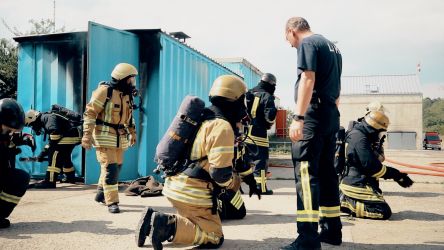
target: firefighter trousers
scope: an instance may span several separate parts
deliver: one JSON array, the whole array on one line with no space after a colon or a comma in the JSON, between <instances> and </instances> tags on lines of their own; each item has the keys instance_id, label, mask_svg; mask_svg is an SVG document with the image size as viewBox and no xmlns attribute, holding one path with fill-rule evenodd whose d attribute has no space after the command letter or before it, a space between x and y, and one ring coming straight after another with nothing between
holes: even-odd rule
<instances>
[{"instance_id":1,"label":"firefighter trousers","mask_svg":"<svg viewBox=\"0 0 444 250\"><path fill-rule=\"evenodd\" d=\"M74 180L75 175L75 171L74 166L71 159L72 152L74 148L77 144L58 144L60 145L51 146L48 150L48 168L47 168L45 180L49 182L56 183L59 174L64 173L69 180Z\"/></svg>"},{"instance_id":2,"label":"firefighter trousers","mask_svg":"<svg viewBox=\"0 0 444 250\"><path fill-rule=\"evenodd\" d=\"M209 243L217 245L223 236L221 221L218 214L212 214L212 207L204 207L191 205L168 198L171 203L177 210L176 219L177 220L176 231L173 241L175 243L190 245L200 245Z\"/></svg>"},{"instance_id":3,"label":"firefighter trousers","mask_svg":"<svg viewBox=\"0 0 444 250\"><path fill-rule=\"evenodd\" d=\"M390 206L384 201L372 201L356 199L351 197L347 196L341 192L340 197L340 203L341 208L339 209L343 212L358 218L374 219L379 220L385 220L389 219L392 214Z\"/></svg>"},{"instance_id":4,"label":"firefighter trousers","mask_svg":"<svg viewBox=\"0 0 444 250\"><path fill-rule=\"evenodd\" d=\"M248 152L249 155L247 157L248 161L250 161L255 164L254 173L255 179L263 194L264 193L268 191L266 190L268 190L266 185L267 179L266 175L268 171L269 151L269 147L257 146L249 144L250 149L251 148L257 148L257 152L254 152L254 150Z\"/></svg>"},{"instance_id":5,"label":"firefighter trousers","mask_svg":"<svg viewBox=\"0 0 444 250\"><path fill-rule=\"evenodd\" d=\"M123 161L123 156L124 150L121 148L111 148L97 147L96 152L97 159L100 164L101 168L100 176L98 182L97 193L104 193L105 203L106 205L117 204L119 203L118 188L118 180L119 174Z\"/></svg>"},{"instance_id":6,"label":"firefighter trousers","mask_svg":"<svg viewBox=\"0 0 444 250\"><path fill-rule=\"evenodd\" d=\"M3 176L0 176L0 218L6 218L10 215L13 210L25 193L27 189L29 182L30 178L29 174L22 170L18 169L9 168L1 171Z\"/></svg>"},{"instance_id":7,"label":"firefighter trousers","mask_svg":"<svg viewBox=\"0 0 444 250\"><path fill-rule=\"evenodd\" d=\"M320 225L322 230L328 230L327 234L341 236L341 231L342 225L340 219L339 189L338 180L334 167L335 139L335 134L339 126L339 113L336 106L330 105L323 106L315 105L317 106L310 105L305 115L305 119L303 131L303 139L292 144L292 158L295 169L295 177L297 196L297 229L301 243L309 245L319 242L318 226Z\"/></svg>"},{"instance_id":8,"label":"firefighter trousers","mask_svg":"<svg viewBox=\"0 0 444 250\"><path fill-rule=\"evenodd\" d=\"M224 191L219 194L217 199L218 205L218 212L221 220L242 219L246 216L246 207L239 190L237 191L221 189Z\"/></svg>"}]
</instances>

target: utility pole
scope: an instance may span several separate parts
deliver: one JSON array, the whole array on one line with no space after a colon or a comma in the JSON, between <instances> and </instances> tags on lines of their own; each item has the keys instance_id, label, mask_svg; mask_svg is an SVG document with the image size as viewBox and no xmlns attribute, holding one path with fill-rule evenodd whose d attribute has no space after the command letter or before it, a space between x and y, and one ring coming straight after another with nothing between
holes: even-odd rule
<instances>
[{"instance_id":1,"label":"utility pole","mask_svg":"<svg viewBox=\"0 0 444 250\"><path fill-rule=\"evenodd\" d=\"M53 33L55 33L56 29L55 13L56 11L56 2L57 1L53 0Z\"/></svg>"}]
</instances>

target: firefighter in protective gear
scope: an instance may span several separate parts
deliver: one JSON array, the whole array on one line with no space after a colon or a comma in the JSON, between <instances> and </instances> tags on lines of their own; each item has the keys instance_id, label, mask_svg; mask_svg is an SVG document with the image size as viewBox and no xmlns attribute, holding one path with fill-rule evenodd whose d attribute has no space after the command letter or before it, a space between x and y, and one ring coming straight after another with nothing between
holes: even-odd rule
<instances>
[{"instance_id":1,"label":"firefighter in protective gear","mask_svg":"<svg viewBox=\"0 0 444 250\"><path fill-rule=\"evenodd\" d=\"M7 219L26 191L28 186L30 177L29 174L24 171L19 169L15 169L15 157L16 153L15 146L11 145L12 134L21 130L24 125L24 113L22 107L15 100L8 98L0 99L0 183L0 228L6 228L10 226L10 221Z\"/></svg>"},{"instance_id":2,"label":"firefighter in protective gear","mask_svg":"<svg viewBox=\"0 0 444 250\"><path fill-rule=\"evenodd\" d=\"M119 63L115 67L111 74L112 78L110 82L102 82L99 86L93 93L84 113L82 145L85 149L90 149L93 144L96 149L97 159L101 166L101 172L98 183L97 193L95 199L97 202L106 204L110 213L119 213L118 180L119 172L123 163L123 153L129 146L133 146L136 141L136 133L135 124L133 116L133 102L132 95L135 88L135 77L138 73L136 68L132 65L127 63Z\"/></svg>"},{"instance_id":3,"label":"firefighter in protective gear","mask_svg":"<svg viewBox=\"0 0 444 250\"><path fill-rule=\"evenodd\" d=\"M258 187L264 195L269 195L273 194L272 190L268 189L266 182L267 180L266 175L268 170L269 148L269 143L267 131L274 124L277 112L274 101L275 99L274 94L276 86L276 77L270 73L266 73L262 77L257 86L249 90L246 95L247 107L251 122L248 132L248 136L246 143L250 144L248 148L257 148L257 150L250 150L247 157L249 161L253 162L255 166L254 174Z\"/></svg>"},{"instance_id":4,"label":"firefighter in protective gear","mask_svg":"<svg viewBox=\"0 0 444 250\"><path fill-rule=\"evenodd\" d=\"M75 170L71 158L72 152L76 145L80 144L81 137L79 129L75 126L67 119L51 112L41 112L31 109L26 112L25 119L25 126L31 127L34 132L39 136L42 132L46 135L49 135L49 143L44 148L36 160L42 161L45 156L48 156L48 165L44 181L34 184L34 188L43 189L52 188L56 188L56 183L60 174L64 174L63 182L75 183Z\"/></svg>"},{"instance_id":5,"label":"firefighter in protective gear","mask_svg":"<svg viewBox=\"0 0 444 250\"><path fill-rule=\"evenodd\" d=\"M240 176L233 171L234 145L236 124L246 115L244 99L246 88L245 84L240 78L230 75L222 75L215 80L209 94L212 105L204 110L204 120L197 134L191 149L190 160L195 162L182 172L174 176L166 178L163 193L177 210L176 214L172 215L155 211L151 208L147 208L143 213L136 231L136 242L139 247L143 246L146 238L148 236L154 249L162 249L162 242L167 240L176 243L191 245L197 245L201 248L217 248L222 245L224 238L221 221L217 212L217 194L222 190L238 191L240 186Z\"/></svg>"},{"instance_id":6,"label":"firefighter in protective gear","mask_svg":"<svg viewBox=\"0 0 444 250\"><path fill-rule=\"evenodd\" d=\"M349 214L355 217L384 220L388 219L391 215L391 209L384 199L378 180L380 178L395 180L399 185L405 188L410 186L414 183L407 175L394 168L382 164L384 157L382 151L373 145L383 146L379 144L379 136L382 132L386 131L389 124L389 119L382 111L370 111L364 118L362 122L356 124L348 134L346 140L348 144L346 151L348 171L346 173L340 184L340 199L341 203L340 208L342 212Z\"/></svg>"}]
</instances>

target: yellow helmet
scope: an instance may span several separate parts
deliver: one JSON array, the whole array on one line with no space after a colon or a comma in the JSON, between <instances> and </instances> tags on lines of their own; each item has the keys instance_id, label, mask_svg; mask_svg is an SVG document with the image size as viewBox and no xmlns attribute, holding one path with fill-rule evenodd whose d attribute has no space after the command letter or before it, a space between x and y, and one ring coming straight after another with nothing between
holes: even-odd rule
<instances>
[{"instance_id":1,"label":"yellow helmet","mask_svg":"<svg viewBox=\"0 0 444 250\"><path fill-rule=\"evenodd\" d=\"M209 96L212 97L218 96L226 98L229 100L234 101L238 100L241 96L245 94L247 90L246 86L242 79L236 76L232 75L222 75L215 79L212 86L210 91Z\"/></svg>"},{"instance_id":2,"label":"yellow helmet","mask_svg":"<svg viewBox=\"0 0 444 250\"><path fill-rule=\"evenodd\" d=\"M32 122L36 121L37 117L40 113L41 112L31 109L27 111L25 115L25 126L29 126Z\"/></svg>"},{"instance_id":3,"label":"yellow helmet","mask_svg":"<svg viewBox=\"0 0 444 250\"><path fill-rule=\"evenodd\" d=\"M374 101L370 103L369 103L366 108L366 110L367 112L376 111L386 112L387 111L385 107L378 101Z\"/></svg>"},{"instance_id":4,"label":"yellow helmet","mask_svg":"<svg viewBox=\"0 0 444 250\"><path fill-rule=\"evenodd\" d=\"M134 76L138 74L138 72L136 68L132 65L127 63L120 63L116 65L111 74L112 78L113 78L119 81L129 76Z\"/></svg>"},{"instance_id":5,"label":"yellow helmet","mask_svg":"<svg viewBox=\"0 0 444 250\"><path fill-rule=\"evenodd\" d=\"M389 118L383 113L385 112L377 111L371 111L364 118L367 124L368 124L375 129L380 130L387 130L389 123Z\"/></svg>"}]
</instances>

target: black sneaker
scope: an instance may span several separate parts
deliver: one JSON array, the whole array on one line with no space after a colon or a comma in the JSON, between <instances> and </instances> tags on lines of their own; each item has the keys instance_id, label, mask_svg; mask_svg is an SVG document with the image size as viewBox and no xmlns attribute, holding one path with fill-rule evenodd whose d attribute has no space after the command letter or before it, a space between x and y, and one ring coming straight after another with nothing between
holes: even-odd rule
<instances>
[{"instance_id":1,"label":"black sneaker","mask_svg":"<svg viewBox=\"0 0 444 250\"><path fill-rule=\"evenodd\" d=\"M112 204L108 206L108 211L111 213L120 213L120 210L118 204Z\"/></svg>"},{"instance_id":2,"label":"black sneaker","mask_svg":"<svg viewBox=\"0 0 444 250\"><path fill-rule=\"evenodd\" d=\"M147 207L142 213L142 215L137 226L135 233L135 237L136 243L138 247L142 247L144 245L147 235L148 237L152 228L153 215L154 210L150 207Z\"/></svg>"},{"instance_id":3,"label":"black sneaker","mask_svg":"<svg viewBox=\"0 0 444 250\"><path fill-rule=\"evenodd\" d=\"M4 218L0 218L0 229L5 228L11 227L10 226L10 221L8 219Z\"/></svg>"},{"instance_id":4,"label":"black sneaker","mask_svg":"<svg viewBox=\"0 0 444 250\"><path fill-rule=\"evenodd\" d=\"M56 188L56 183L54 182L50 182L46 180L43 180L43 181L36 183L35 183L33 187L37 189L52 189Z\"/></svg>"}]
</instances>

